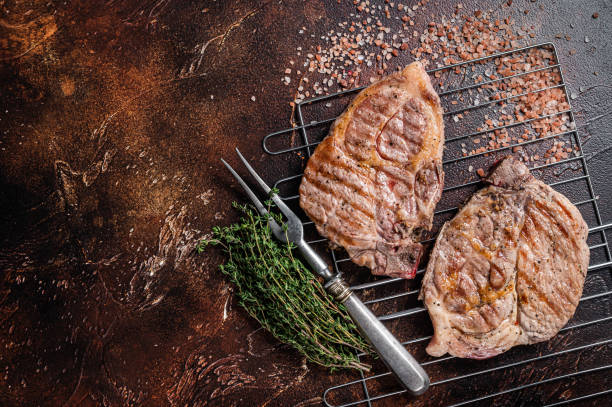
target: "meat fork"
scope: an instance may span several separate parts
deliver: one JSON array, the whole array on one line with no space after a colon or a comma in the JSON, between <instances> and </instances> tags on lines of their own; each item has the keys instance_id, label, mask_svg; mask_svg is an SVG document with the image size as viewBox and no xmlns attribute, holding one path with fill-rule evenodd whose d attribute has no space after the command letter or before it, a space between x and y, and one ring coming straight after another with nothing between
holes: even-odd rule
<instances>
[{"instance_id":1,"label":"meat fork","mask_svg":"<svg viewBox=\"0 0 612 407\"><path fill-rule=\"evenodd\" d=\"M349 314L363 335L368 340L384 362L406 389L416 395L420 395L428 389L430 382L426 372L405 348L361 301L346 284L339 273L332 272L324 260L305 242L302 222L298 217L271 189L256 172L236 148L238 156L263 190L273 201L286 218L286 228L284 229L273 219L269 218L269 226L274 236L279 240L285 243L290 242L294 244L315 272L325 279L324 286L328 293L345 306ZM260 214L265 215L269 212L246 183L225 160L221 159L223 163L241 185L253 203Z\"/></svg>"}]
</instances>

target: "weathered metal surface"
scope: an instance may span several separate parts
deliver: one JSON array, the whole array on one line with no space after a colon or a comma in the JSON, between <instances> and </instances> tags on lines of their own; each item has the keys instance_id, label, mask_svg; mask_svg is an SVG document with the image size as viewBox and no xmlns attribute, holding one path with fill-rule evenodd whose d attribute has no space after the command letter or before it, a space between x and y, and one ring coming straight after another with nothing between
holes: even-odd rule
<instances>
[{"instance_id":1,"label":"weathered metal surface","mask_svg":"<svg viewBox=\"0 0 612 407\"><path fill-rule=\"evenodd\" d=\"M338 3L319 0L277 2L222 1L194 2L124 0L124 1L0 3L0 271L0 405L21 405L318 405L323 388L357 377L351 373L331 373L308 364L288 347L279 345L234 304L231 289L216 268L221 259L213 252L198 256L191 249L212 225L228 222L235 216L227 204L241 195L217 160L219 156L233 158L236 145L270 179L288 168L277 160L271 165L260 146L265 133L288 126L296 86L283 86L280 79L299 46L309 50L318 44L318 37L355 11L351 1ZM604 220L612 219L610 115L612 67L612 10L608 1L569 2L517 1L506 12L535 27L535 42L555 40L568 83L578 98L572 100L578 119ZM611 387L608 377L599 374L560 382L497 400L501 404L526 400L526 404L572 396L582 382L595 391ZM497 374L499 382L541 375L527 367ZM455 5L429 3L425 15L448 15ZM496 381L476 382L461 391L480 392ZM579 343L584 331L564 335L557 340ZM580 354L575 363L586 363L598 354L591 349ZM444 401L444 394L432 388L429 400ZM406 53L392 62L403 65L411 61ZM572 39L554 39L556 34L568 34ZM478 8L471 2L465 2L466 11ZM315 37L297 33L302 26ZM410 401L396 398L390 405Z\"/></svg>"}]
</instances>

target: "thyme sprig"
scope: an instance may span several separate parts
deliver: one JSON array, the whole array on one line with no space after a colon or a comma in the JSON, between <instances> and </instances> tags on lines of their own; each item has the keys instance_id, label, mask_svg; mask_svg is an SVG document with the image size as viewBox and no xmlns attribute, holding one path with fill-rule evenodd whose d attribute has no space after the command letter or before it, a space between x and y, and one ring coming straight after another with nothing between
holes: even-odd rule
<instances>
[{"instance_id":1,"label":"thyme sprig","mask_svg":"<svg viewBox=\"0 0 612 407\"><path fill-rule=\"evenodd\" d=\"M197 249L200 253L209 245L220 245L228 260L219 268L234 284L239 304L268 331L280 341L291 345L312 362L332 369L349 368L369 370L369 366L359 361L354 350L371 353L370 345L360 337L355 326L343 306L329 297L319 281L294 254L295 245L281 243L275 240L268 225L268 218L273 216L280 224L283 220L275 215L261 216L246 205L240 205L234 202L233 206L243 214L240 221L227 227L213 227L213 238L199 242ZM269 210L273 205L272 201L266 201Z\"/></svg>"}]
</instances>

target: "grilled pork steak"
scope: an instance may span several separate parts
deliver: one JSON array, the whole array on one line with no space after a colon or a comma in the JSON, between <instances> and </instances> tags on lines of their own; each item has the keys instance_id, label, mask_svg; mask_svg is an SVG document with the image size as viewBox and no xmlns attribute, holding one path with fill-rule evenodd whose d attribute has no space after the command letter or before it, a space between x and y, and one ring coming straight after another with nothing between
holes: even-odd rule
<instances>
[{"instance_id":1,"label":"grilled pork steak","mask_svg":"<svg viewBox=\"0 0 612 407\"><path fill-rule=\"evenodd\" d=\"M300 205L314 222L320 234L345 248L355 263L369 267L374 274L413 278L423 248L413 240L419 228L430 229L434 208L440 197L443 185L442 150L444 142L442 112L439 100L423 67L416 61L400 72L390 75L360 92L348 108L334 123L329 134L318 147L308 162L300 188Z\"/></svg>"},{"instance_id":2,"label":"grilled pork steak","mask_svg":"<svg viewBox=\"0 0 612 407\"><path fill-rule=\"evenodd\" d=\"M534 343L550 339L564 326L574 313L580 299L589 261L589 250L586 242L588 229L580 213L566 197L534 178L520 161L507 156L486 179L491 185L477 192L450 222L445 224L437 239L423 281L421 295L434 325L434 335L426 350L431 356L440 356L448 352L454 356L478 359L492 357L516 345Z\"/></svg>"}]
</instances>

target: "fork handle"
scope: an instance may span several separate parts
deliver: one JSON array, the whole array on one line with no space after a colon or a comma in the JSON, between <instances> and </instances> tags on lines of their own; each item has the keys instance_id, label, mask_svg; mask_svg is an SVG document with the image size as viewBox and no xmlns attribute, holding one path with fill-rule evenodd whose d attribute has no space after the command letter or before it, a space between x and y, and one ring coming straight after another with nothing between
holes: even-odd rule
<instances>
[{"instance_id":1,"label":"fork handle","mask_svg":"<svg viewBox=\"0 0 612 407\"><path fill-rule=\"evenodd\" d=\"M350 289L342 279L338 277L327 283L326 288L329 293L340 302L344 304L349 314L363 335L370 343L390 370L407 390L416 395L422 394L428 389L430 382L428 375L420 365L406 349L376 317Z\"/></svg>"}]
</instances>

